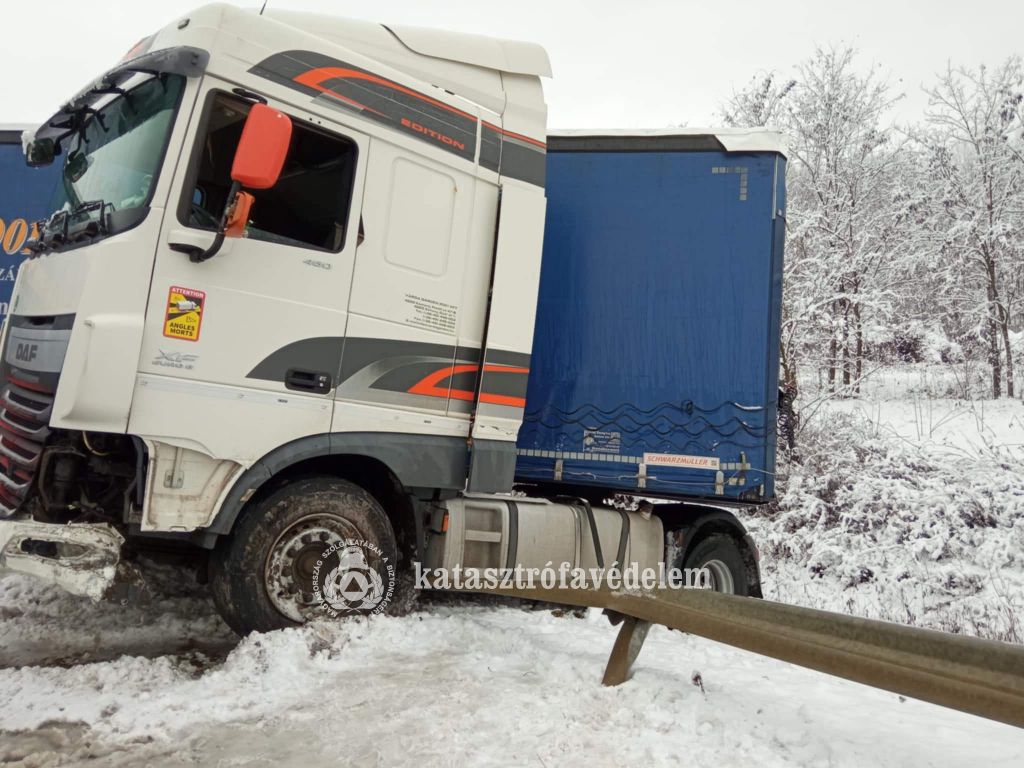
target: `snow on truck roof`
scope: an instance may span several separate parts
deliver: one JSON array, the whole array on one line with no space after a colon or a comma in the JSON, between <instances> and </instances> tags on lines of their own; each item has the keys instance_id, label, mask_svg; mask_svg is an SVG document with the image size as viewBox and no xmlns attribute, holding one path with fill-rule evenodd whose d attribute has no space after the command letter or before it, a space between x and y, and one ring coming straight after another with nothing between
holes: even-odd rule
<instances>
[{"instance_id":1,"label":"snow on truck roof","mask_svg":"<svg viewBox=\"0 0 1024 768\"><path fill-rule=\"evenodd\" d=\"M652 149L662 148L669 151L681 148L673 145L672 139L683 139L696 148L702 138L708 141L708 149L714 148L714 141L728 152L774 152L784 156L788 154L785 138L781 132L764 128L692 128L685 127L660 129L588 129L548 130L549 149L556 151L560 148L568 148L573 144L588 145L592 148L608 151L636 149L646 144Z\"/></svg>"}]
</instances>

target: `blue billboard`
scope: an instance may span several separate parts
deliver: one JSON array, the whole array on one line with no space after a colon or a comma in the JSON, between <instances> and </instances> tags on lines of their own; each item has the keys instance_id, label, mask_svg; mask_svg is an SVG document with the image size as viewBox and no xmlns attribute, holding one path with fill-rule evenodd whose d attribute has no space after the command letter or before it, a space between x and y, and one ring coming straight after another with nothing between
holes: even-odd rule
<instances>
[{"instance_id":1,"label":"blue billboard","mask_svg":"<svg viewBox=\"0 0 1024 768\"><path fill-rule=\"evenodd\" d=\"M34 223L48 215L60 171L60 162L41 168L31 168L26 165L22 150L20 130L0 128L0 321L7 315L18 267L28 254L26 244L33 234Z\"/></svg>"}]
</instances>

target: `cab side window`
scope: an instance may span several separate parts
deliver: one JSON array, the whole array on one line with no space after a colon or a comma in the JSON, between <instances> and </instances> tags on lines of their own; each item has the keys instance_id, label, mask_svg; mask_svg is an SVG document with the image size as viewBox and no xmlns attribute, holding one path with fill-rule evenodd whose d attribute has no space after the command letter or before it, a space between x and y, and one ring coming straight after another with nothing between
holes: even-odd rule
<instances>
[{"instance_id":1,"label":"cab side window","mask_svg":"<svg viewBox=\"0 0 1024 768\"><path fill-rule=\"evenodd\" d=\"M293 118L293 133L287 159L278 183L268 190L248 190L256 197L245 237L275 243L338 252L345 244L357 155L356 143ZM191 176L195 180L187 191L187 209L179 213L182 222L192 227L212 230L217 227L231 186L230 171L250 104L228 94L216 93L208 103L201 143L193 157Z\"/></svg>"}]
</instances>

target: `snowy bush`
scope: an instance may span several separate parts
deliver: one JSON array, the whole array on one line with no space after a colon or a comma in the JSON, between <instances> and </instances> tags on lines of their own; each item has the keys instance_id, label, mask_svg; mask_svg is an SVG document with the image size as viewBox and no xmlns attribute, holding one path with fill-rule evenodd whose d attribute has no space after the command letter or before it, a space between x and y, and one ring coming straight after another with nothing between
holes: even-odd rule
<instances>
[{"instance_id":1,"label":"snowy bush","mask_svg":"<svg viewBox=\"0 0 1024 768\"><path fill-rule=\"evenodd\" d=\"M827 411L802 427L796 454L779 462L779 505L746 521L760 545L768 598L931 628L1024 643L1024 461L1014 449L983 442L980 449L928 440L916 443L861 413Z\"/></svg>"}]
</instances>

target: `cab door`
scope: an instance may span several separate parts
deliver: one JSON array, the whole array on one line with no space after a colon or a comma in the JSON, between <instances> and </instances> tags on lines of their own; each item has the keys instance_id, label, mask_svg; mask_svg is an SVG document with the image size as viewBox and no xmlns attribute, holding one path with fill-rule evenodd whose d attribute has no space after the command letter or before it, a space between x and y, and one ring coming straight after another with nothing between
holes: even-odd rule
<instances>
[{"instance_id":1,"label":"cab door","mask_svg":"<svg viewBox=\"0 0 1024 768\"><path fill-rule=\"evenodd\" d=\"M204 81L163 220L148 301L145 332L129 428L134 434L163 436L218 457L252 461L291 439L329 432L347 317L347 308L357 247L368 137L271 98L269 105L292 118L292 139L280 181L270 190L257 191L244 238L226 238L218 254L197 264L182 249L209 247L227 196L234 153L251 102L233 94L230 84L208 77Z\"/></svg>"},{"instance_id":2,"label":"cab door","mask_svg":"<svg viewBox=\"0 0 1024 768\"><path fill-rule=\"evenodd\" d=\"M436 157L374 138L364 199L365 240L355 264L354 287L349 303L350 319L335 417L336 432L348 424L373 424L381 405L388 407L399 429L427 429L466 436L484 316L496 189L454 164L440 163Z\"/></svg>"}]
</instances>

